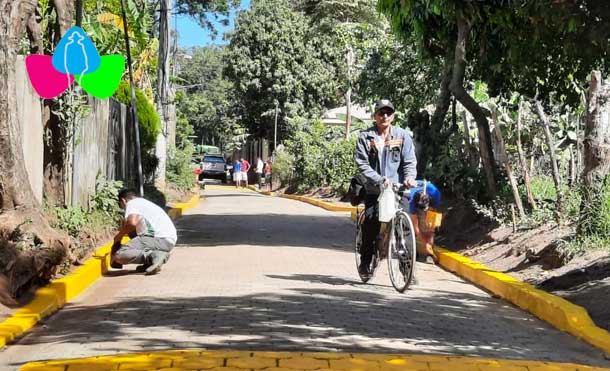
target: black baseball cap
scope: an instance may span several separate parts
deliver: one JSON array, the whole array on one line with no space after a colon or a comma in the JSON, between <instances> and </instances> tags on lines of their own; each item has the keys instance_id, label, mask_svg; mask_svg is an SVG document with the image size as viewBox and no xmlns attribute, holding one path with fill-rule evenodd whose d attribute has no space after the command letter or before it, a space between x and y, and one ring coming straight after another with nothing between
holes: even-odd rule
<instances>
[{"instance_id":1,"label":"black baseball cap","mask_svg":"<svg viewBox=\"0 0 610 371\"><path fill-rule=\"evenodd\" d=\"M379 100L381 101L376 102L374 110L375 112L376 113L382 109L385 108L389 108L393 111L395 111L395 109L393 105L390 101L386 99Z\"/></svg>"}]
</instances>

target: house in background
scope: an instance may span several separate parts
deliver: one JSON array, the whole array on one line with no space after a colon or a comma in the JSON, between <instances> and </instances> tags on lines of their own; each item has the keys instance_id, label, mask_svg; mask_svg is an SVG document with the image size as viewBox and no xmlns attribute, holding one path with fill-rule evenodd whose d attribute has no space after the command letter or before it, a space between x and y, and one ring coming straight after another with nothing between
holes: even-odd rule
<instances>
[{"instance_id":1,"label":"house in background","mask_svg":"<svg viewBox=\"0 0 610 371\"><path fill-rule=\"evenodd\" d=\"M351 109L352 123L352 127L350 131L353 132L361 130L363 125L366 127L372 125L373 120L372 113L368 107L359 105L352 105ZM347 111L347 107L344 106L339 107L327 110L321 117L321 122L326 125L333 126L339 126L344 127L346 123Z\"/></svg>"}]
</instances>

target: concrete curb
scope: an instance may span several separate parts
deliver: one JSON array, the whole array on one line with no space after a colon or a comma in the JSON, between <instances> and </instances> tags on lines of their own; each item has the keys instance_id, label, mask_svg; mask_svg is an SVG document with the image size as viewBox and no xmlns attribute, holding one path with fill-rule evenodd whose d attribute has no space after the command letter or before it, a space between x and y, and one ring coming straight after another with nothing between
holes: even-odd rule
<instances>
[{"instance_id":1,"label":"concrete curb","mask_svg":"<svg viewBox=\"0 0 610 371\"><path fill-rule=\"evenodd\" d=\"M609 354L610 354L610 333L596 325L590 317L586 309L557 296L535 288L508 275L492 270L481 263L475 262L462 255L439 247L435 247L439 260L439 265L445 269L496 295L530 313L553 326L582 340ZM352 220L356 220L356 207L335 205L306 196L282 195L282 197L301 201L333 211L350 211Z\"/></svg>"},{"instance_id":2,"label":"concrete curb","mask_svg":"<svg viewBox=\"0 0 610 371\"><path fill-rule=\"evenodd\" d=\"M610 332L596 326L585 309L562 298L548 293L516 279L506 274L494 271L482 264L471 260L464 256L441 248L435 247L441 266L449 271L454 273L529 312L553 326L574 336L610 354Z\"/></svg>"},{"instance_id":3,"label":"concrete curb","mask_svg":"<svg viewBox=\"0 0 610 371\"><path fill-rule=\"evenodd\" d=\"M53 281L48 285L37 290L32 301L19 309L9 318L0 323L0 348L4 347L31 329L42 319L49 316L59 310L68 302L85 290L107 272L110 265L110 253L112 246L111 241L95 251L94 255L72 273L65 277ZM186 209L194 207L201 197L197 193L189 202L175 204L168 213L173 220L181 216Z\"/></svg>"}]
</instances>

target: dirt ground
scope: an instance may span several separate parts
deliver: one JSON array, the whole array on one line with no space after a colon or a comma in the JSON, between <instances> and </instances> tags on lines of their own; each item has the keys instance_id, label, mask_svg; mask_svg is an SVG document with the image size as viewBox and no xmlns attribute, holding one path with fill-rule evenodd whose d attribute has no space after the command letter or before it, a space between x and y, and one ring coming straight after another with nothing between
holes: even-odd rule
<instances>
[{"instance_id":1,"label":"dirt ground","mask_svg":"<svg viewBox=\"0 0 610 371\"><path fill-rule=\"evenodd\" d=\"M450 208L445 213L443 226L439 232L438 239L439 244L482 263L495 270L506 273L520 280L557 295L585 308L598 326L610 330L610 313L607 309L610 292L610 251L605 250L592 251L568 261L558 248L558 242L572 237L575 231L573 226L557 226L554 222L534 228L513 230L511 226L500 226L487 222L473 212L463 208Z\"/></svg>"}]
</instances>

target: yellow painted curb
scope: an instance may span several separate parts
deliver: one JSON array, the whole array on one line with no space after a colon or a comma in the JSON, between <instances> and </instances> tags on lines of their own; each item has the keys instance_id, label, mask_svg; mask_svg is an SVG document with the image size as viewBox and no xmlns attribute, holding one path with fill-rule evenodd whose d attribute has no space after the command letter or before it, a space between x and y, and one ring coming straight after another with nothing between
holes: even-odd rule
<instances>
[{"instance_id":1,"label":"yellow painted curb","mask_svg":"<svg viewBox=\"0 0 610 371\"><path fill-rule=\"evenodd\" d=\"M264 195L271 196L276 196L276 193L271 191L263 191L256 188L256 186L250 185L247 187L251 190Z\"/></svg>"},{"instance_id":2,"label":"yellow painted curb","mask_svg":"<svg viewBox=\"0 0 610 371\"><path fill-rule=\"evenodd\" d=\"M312 197L302 196L287 194L282 194L281 197L296 200L314 205L330 211L339 212L351 212L357 209L356 207L350 206L338 205L333 203L320 200Z\"/></svg>"},{"instance_id":3,"label":"yellow painted curb","mask_svg":"<svg viewBox=\"0 0 610 371\"><path fill-rule=\"evenodd\" d=\"M232 371L242 369L257 370L315 370L313 369L354 371L425 370L450 371L462 370L529 371L537 370L594 371L610 371L610 369L567 363L558 363L522 360L512 360L444 355L396 354L294 352L218 351L199 349L189 349L93 357L86 358L27 363L21 367L19 371L42 371L59 370L63 371L92 370L161 370L174 371L203 369L207 370Z\"/></svg>"},{"instance_id":4,"label":"yellow painted curb","mask_svg":"<svg viewBox=\"0 0 610 371\"><path fill-rule=\"evenodd\" d=\"M569 333L610 354L610 332L596 326L585 309L557 296L553 295L522 282L506 274L494 271L484 265L461 255L441 248L435 247L439 260L439 264L444 268L466 279L525 310L561 330Z\"/></svg>"},{"instance_id":5,"label":"yellow painted curb","mask_svg":"<svg viewBox=\"0 0 610 371\"><path fill-rule=\"evenodd\" d=\"M42 319L54 313L60 309L68 302L88 288L107 271L110 264L110 253L112 246L112 241L96 250L93 256L68 276L53 281L48 285L37 290L32 301L19 309L9 318L0 323L0 347L4 347L32 328ZM200 199L198 194L191 198L190 202L176 204L168 213L172 219L176 219L188 208L194 207Z\"/></svg>"}]
</instances>

